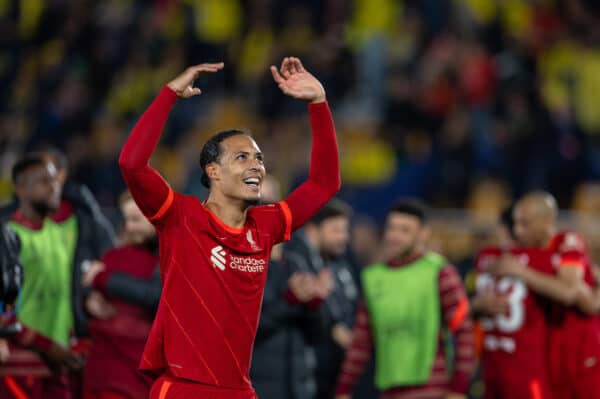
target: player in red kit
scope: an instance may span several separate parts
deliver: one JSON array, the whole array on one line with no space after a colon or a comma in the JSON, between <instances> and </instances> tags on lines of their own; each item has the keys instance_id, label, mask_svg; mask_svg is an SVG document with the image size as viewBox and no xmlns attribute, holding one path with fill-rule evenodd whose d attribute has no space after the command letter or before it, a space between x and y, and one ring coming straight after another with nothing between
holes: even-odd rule
<instances>
[{"instance_id":1,"label":"player in red kit","mask_svg":"<svg viewBox=\"0 0 600 399\"><path fill-rule=\"evenodd\" d=\"M514 211L515 233L520 245L545 251L549 259L542 262L536 269L520 267L514 257L504 257L495 273L501 275L518 277L524 281L530 289L553 301L549 312L549 330L547 348L548 369L553 398L563 399L589 399L600 398L600 330L597 316L598 306L589 256L582 237L572 231L557 232L556 221L558 212L555 200L551 195L543 192L534 192L527 195L516 204Z\"/></svg>"},{"instance_id":2,"label":"player in red kit","mask_svg":"<svg viewBox=\"0 0 600 399\"><path fill-rule=\"evenodd\" d=\"M256 397L249 378L249 371L253 342L256 332L270 253L274 244L287 240L293 230L301 226L339 190L341 184L336 136L324 89L318 80L305 70L298 58L284 58L280 69L270 67L274 80L285 95L307 101L313 136L309 178L283 201L271 205L255 206L260 199L260 188L265 175L263 156L256 142L245 131L231 130L216 134L204 145L200 158L203 184L211 189L208 198L203 204L194 197L176 194L148 163L170 111L178 97L185 98L200 94L200 89L193 87L194 80L202 73L218 72L224 64L203 64L189 68L165 87L139 120L123 148L119 161L125 179L135 200L157 230L160 246L160 260L163 290L158 310L140 365L141 369L160 377L153 385L150 397L163 399L182 398L247 399Z\"/></svg>"},{"instance_id":3,"label":"player in red kit","mask_svg":"<svg viewBox=\"0 0 600 399\"><path fill-rule=\"evenodd\" d=\"M549 253L541 249L505 249L490 247L481 251L476 261L477 279L477 294L473 304L488 302L486 307L481 306L477 309L482 315L481 322L482 328L485 332L482 359L486 399L547 399L551 397L546 358L548 327L546 319L547 301L529 289L522 280L512 277L496 277L489 273L489 269L494 267L506 251L511 254L525 267L531 268L549 262Z\"/></svg>"}]
</instances>

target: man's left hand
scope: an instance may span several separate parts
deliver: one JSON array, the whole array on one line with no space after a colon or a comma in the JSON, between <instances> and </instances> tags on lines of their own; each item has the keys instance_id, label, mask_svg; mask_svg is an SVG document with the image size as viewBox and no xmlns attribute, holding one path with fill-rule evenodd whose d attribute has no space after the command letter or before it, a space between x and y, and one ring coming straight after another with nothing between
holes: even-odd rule
<instances>
[{"instance_id":1,"label":"man's left hand","mask_svg":"<svg viewBox=\"0 0 600 399\"><path fill-rule=\"evenodd\" d=\"M458 393L453 392L446 394L446 399L466 399L467 397L466 395Z\"/></svg>"},{"instance_id":2,"label":"man's left hand","mask_svg":"<svg viewBox=\"0 0 600 399\"><path fill-rule=\"evenodd\" d=\"M285 57L279 70L274 66L269 67L275 81L284 94L294 98L308 101L312 103L318 103L326 101L325 91L321 83L311 74L305 70L300 60L294 57Z\"/></svg>"}]
</instances>

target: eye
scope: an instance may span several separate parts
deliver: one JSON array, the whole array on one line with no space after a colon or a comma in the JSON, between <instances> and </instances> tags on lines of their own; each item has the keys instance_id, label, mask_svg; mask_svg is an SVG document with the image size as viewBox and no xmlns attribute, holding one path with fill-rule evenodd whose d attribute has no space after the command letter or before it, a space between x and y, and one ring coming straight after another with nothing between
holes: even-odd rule
<instances>
[{"instance_id":1,"label":"eye","mask_svg":"<svg viewBox=\"0 0 600 399\"><path fill-rule=\"evenodd\" d=\"M245 154L241 153L243 154L239 154L236 156L236 160L246 160L247 158L247 154Z\"/></svg>"},{"instance_id":2,"label":"eye","mask_svg":"<svg viewBox=\"0 0 600 399\"><path fill-rule=\"evenodd\" d=\"M257 160L262 163L264 162L264 158L262 154L258 154L256 157Z\"/></svg>"}]
</instances>

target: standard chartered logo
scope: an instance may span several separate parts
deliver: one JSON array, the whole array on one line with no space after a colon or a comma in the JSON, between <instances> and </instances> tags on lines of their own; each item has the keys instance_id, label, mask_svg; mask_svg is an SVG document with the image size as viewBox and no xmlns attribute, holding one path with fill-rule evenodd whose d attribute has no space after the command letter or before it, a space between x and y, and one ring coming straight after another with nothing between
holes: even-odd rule
<instances>
[{"instance_id":1,"label":"standard chartered logo","mask_svg":"<svg viewBox=\"0 0 600 399\"><path fill-rule=\"evenodd\" d=\"M211 258L210 258L214 266L220 269L221 270L225 270L226 261L225 257L226 253L222 247L223 246L215 246L211 251Z\"/></svg>"},{"instance_id":2,"label":"standard chartered logo","mask_svg":"<svg viewBox=\"0 0 600 399\"><path fill-rule=\"evenodd\" d=\"M232 269L250 273L257 273L265 271L266 260L260 259L250 257L236 256L230 255L229 267ZM213 265L223 271L225 270L227 263L227 254L222 246L216 246L211 251L211 261Z\"/></svg>"}]
</instances>

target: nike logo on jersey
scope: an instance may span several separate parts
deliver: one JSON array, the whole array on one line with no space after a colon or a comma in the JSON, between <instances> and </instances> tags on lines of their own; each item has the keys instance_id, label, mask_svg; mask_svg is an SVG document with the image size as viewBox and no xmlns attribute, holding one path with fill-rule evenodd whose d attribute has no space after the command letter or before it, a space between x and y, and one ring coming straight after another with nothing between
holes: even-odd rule
<instances>
[{"instance_id":1,"label":"nike logo on jersey","mask_svg":"<svg viewBox=\"0 0 600 399\"><path fill-rule=\"evenodd\" d=\"M596 365L597 361L595 357L588 357L590 358L585 359L584 363L584 367L586 368L590 368Z\"/></svg>"}]
</instances>

